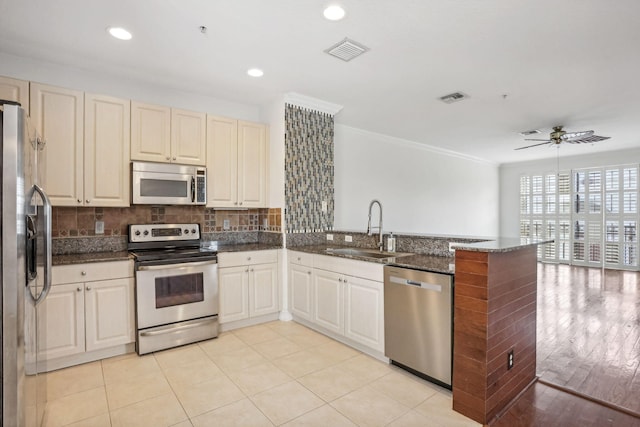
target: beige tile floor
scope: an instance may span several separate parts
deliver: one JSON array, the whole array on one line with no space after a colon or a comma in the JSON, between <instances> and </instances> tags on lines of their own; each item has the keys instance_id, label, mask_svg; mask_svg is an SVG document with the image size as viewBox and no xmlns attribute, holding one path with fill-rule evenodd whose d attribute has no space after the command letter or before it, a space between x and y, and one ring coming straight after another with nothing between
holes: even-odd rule
<instances>
[{"instance_id":1,"label":"beige tile floor","mask_svg":"<svg viewBox=\"0 0 640 427\"><path fill-rule=\"evenodd\" d=\"M453 411L450 392L364 354L293 322L273 322L221 334L217 339L159 352L141 357L131 354L52 372L46 375L48 401L44 424L48 427L56 426L93 427L134 427L285 426L391 426L396 427L419 426L477 426L480 425Z\"/></svg>"}]
</instances>

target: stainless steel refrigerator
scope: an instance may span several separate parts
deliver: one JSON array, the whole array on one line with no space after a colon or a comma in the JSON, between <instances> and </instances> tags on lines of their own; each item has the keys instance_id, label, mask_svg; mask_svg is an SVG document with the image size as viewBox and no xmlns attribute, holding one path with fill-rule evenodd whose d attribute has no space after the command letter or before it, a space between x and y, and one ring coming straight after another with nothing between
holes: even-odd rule
<instances>
[{"instance_id":1,"label":"stainless steel refrigerator","mask_svg":"<svg viewBox=\"0 0 640 427\"><path fill-rule=\"evenodd\" d=\"M44 340L39 335L38 325L46 323L46 314L41 303L46 297L51 285L51 206L43 188L44 144L30 125L28 115L18 104L0 100L0 134L2 170L1 179L2 214L0 218L1 250L1 278L0 282L2 310L1 340L2 414L2 426L41 426L46 404L46 390L45 377L36 373L47 370L38 359L37 345Z\"/></svg>"}]
</instances>

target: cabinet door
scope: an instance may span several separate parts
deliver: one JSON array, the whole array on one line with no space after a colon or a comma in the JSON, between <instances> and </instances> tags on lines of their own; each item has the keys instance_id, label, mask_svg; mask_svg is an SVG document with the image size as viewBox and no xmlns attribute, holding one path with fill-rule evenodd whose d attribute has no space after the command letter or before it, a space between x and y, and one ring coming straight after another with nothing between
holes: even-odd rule
<instances>
[{"instance_id":1,"label":"cabinet door","mask_svg":"<svg viewBox=\"0 0 640 427\"><path fill-rule=\"evenodd\" d=\"M86 339L86 350L91 351L114 346L127 344L135 341L134 326L133 288L133 278L118 279L85 283L85 317Z\"/></svg>"},{"instance_id":2,"label":"cabinet door","mask_svg":"<svg viewBox=\"0 0 640 427\"><path fill-rule=\"evenodd\" d=\"M301 318L312 321L313 319L313 292L312 269L303 265L290 264L288 277L289 283L290 301L290 305L292 313Z\"/></svg>"},{"instance_id":3,"label":"cabinet door","mask_svg":"<svg viewBox=\"0 0 640 427\"><path fill-rule=\"evenodd\" d=\"M363 344L376 350L384 352L384 310L383 283L355 277L344 276L345 290L345 335L353 340Z\"/></svg>"},{"instance_id":4,"label":"cabinet door","mask_svg":"<svg viewBox=\"0 0 640 427\"><path fill-rule=\"evenodd\" d=\"M343 281L342 276L336 273L323 270L316 269L313 274L314 280L314 322L320 326L340 334L344 333L343 293Z\"/></svg>"},{"instance_id":5,"label":"cabinet door","mask_svg":"<svg viewBox=\"0 0 640 427\"><path fill-rule=\"evenodd\" d=\"M163 162L165 163L170 162L171 157L170 121L171 117L170 108L162 106L152 105L132 101L131 106L131 160Z\"/></svg>"},{"instance_id":6,"label":"cabinet door","mask_svg":"<svg viewBox=\"0 0 640 427\"><path fill-rule=\"evenodd\" d=\"M228 322L245 319L249 317L249 270L247 266L240 267L220 268L219 270L219 319L220 323Z\"/></svg>"},{"instance_id":7,"label":"cabinet door","mask_svg":"<svg viewBox=\"0 0 640 427\"><path fill-rule=\"evenodd\" d=\"M44 151L45 161L45 187L53 206L81 206L83 202L83 167L84 163L83 144L84 133L83 128L84 99L83 92L32 83L30 92L31 118L38 132L46 140L46 147Z\"/></svg>"},{"instance_id":8,"label":"cabinet door","mask_svg":"<svg viewBox=\"0 0 640 427\"><path fill-rule=\"evenodd\" d=\"M237 120L213 116L207 116L207 146L206 151L207 163L207 207L237 207L238 200L237 195L238 185L237 176L238 172L237 165Z\"/></svg>"},{"instance_id":9,"label":"cabinet door","mask_svg":"<svg viewBox=\"0 0 640 427\"><path fill-rule=\"evenodd\" d=\"M249 312L250 317L254 317L277 312L279 312L277 270L277 264L262 264L251 266L249 268L250 285Z\"/></svg>"},{"instance_id":10,"label":"cabinet door","mask_svg":"<svg viewBox=\"0 0 640 427\"><path fill-rule=\"evenodd\" d=\"M0 99L19 102L25 111L29 112L29 82L5 77L0 77Z\"/></svg>"},{"instance_id":11,"label":"cabinet door","mask_svg":"<svg viewBox=\"0 0 640 427\"><path fill-rule=\"evenodd\" d=\"M268 160L267 127L262 124L240 121L238 121L238 205L244 207L267 207L267 184L268 174L267 170Z\"/></svg>"},{"instance_id":12,"label":"cabinet door","mask_svg":"<svg viewBox=\"0 0 640 427\"><path fill-rule=\"evenodd\" d=\"M130 203L130 173L129 169L130 155L130 101L101 95L85 94L84 183L84 206L119 207L128 207Z\"/></svg>"},{"instance_id":13,"label":"cabinet door","mask_svg":"<svg viewBox=\"0 0 640 427\"><path fill-rule=\"evenodd\" d=\"M74 355L85 351L84 308L84 298L83 283L75 284L57 285L52 287L47 297L38 308L38 327L41 332L38 337L38 358L44 360L54 359L60 357Z\"/></svg>"},{"instance_id":14,"label":"cabinet door","mask_svg":"<svg viewBox=\"0 0 640 427\"><path fill-rule=\"evenodd\" d=\"M206 115L202 113L180 110L171 108L171 161L180 164L205 165L206 161L205 151L206 145Z\"/></svg>"}]
</instances>

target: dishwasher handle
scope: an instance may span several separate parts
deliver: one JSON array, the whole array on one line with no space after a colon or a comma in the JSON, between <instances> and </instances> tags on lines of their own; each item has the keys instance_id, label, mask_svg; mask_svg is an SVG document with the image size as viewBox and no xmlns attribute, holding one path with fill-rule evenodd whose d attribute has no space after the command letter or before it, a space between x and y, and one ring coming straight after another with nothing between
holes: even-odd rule
<instances>
[{"instance_id":1,"label":"dishwasher handle","mask_svg":"<svg viewBox=\"0 0 640 427\"><path fill-rule=\"evenodd\" d=\"M438 292L442 292L442 285L434 284L412 280L392 275L389 279L391 283L397 283L395 284L414 286L427 290L432 290Z\"/></svg>"}]
</instances>

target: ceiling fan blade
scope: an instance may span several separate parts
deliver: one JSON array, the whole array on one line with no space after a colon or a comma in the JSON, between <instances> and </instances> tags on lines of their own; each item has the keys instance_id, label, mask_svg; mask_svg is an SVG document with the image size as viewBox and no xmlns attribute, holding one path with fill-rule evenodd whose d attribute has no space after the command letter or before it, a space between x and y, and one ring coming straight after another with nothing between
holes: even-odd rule
<instances>
[{"instance_id":1,"label":"ceiling fan blade","mask_svg":"<svg viewBox=\"0 0 640 427\"><path fill-rule=\"evenodd\" d=\"M569 141L583 138L592 136L594 132L595 131L589 130L591 131L570 132L568 132L561 136L561 139L565 141Z\"/></svg>"},{"instance_id":2,"label":"ceiling fan blade","mask_svg":"<svg viewBox=\"0 0 640 427\"><path fill-rule=\"evenodd\" d=\"M553 141L547 141L542 143L536 144L535 144L523 147L516 148L513 150L520 150L533 147L549 144L553 143Z\"/></svg>"},{"instance_id":3,"label":"ceiling fan blade","mask_svg":"<svg viewBox=\"0 0 640 427\"><path fill-rule=\"evenodd\" d=\"M592 143L605 140L610 139L610 137L604 137L596 135L591 135L593 136L589 136L578 139L574 139L565 141L565 142L573 144L590 143Z\"/></svg>"},{"instance_id":4,"label":"ceiling fan blade","mask_svg":"<svg viewBox=\"0 0 640 427\"><path fill-rule=\"evenodd\" d=\"M542 141L551 142L551 140L547 139L523 139L526 141Z\"/></svg>"}]
</instances>

